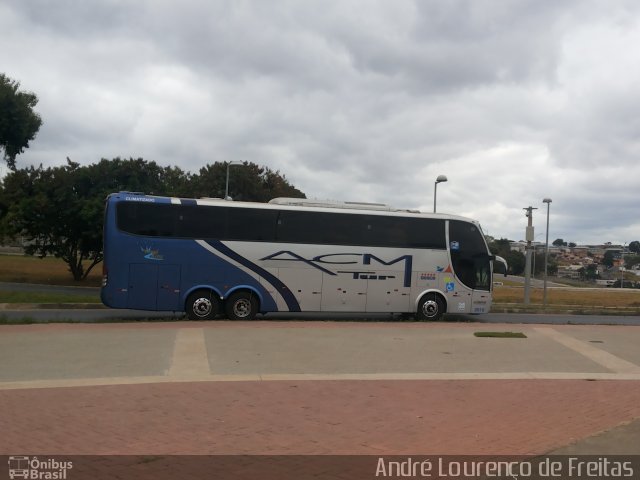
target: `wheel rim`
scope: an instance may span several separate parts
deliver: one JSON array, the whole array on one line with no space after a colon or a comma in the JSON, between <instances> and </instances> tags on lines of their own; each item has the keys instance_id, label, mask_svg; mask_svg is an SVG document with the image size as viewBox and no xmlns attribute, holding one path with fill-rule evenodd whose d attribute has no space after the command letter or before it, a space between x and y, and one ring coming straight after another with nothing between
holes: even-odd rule
<instances>
[{"instance_id":1,"label":"wheel rim","mask_svg":"<svg viewBox=\"0 0 640 480\"><path fill-rule=\"evenodd\" d=\"M193 305L193 311L196 316L200 317L204 317L209 315L212 311L212 302L207 298L198 298Z\"/></svg>"},{"instance_id":2,"label":"wheel rim","mask_svg":"<svg viewBox=\"0 0 640 480\"><path fill-rule=\"evenodd\" d=\"M239 299L234 303L233 308L233 313L238 317L246 317L250 316L252 308L251 303L248 299Z\"/></svg>"},{"instance_id":3,"label":"wheel rim","mask_svg":"<svg viewBox=\"0 0 640 480\"><path fill-rule=\"evenodd\" d=\"M438 315L439 309L437 302L434 300L428 300L424 303L423 308L423 312L425 316L430 318Z\"/></svg>"}]
</instances>

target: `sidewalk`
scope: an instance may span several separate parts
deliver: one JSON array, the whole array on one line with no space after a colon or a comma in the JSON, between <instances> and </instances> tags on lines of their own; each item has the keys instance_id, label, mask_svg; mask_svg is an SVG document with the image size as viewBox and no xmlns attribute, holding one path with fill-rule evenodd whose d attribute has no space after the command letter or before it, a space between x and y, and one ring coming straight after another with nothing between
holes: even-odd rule
<instances>
[{"instance_id":1,"label":"sidewalk","mask_svg":"<svg viewBox=\"0 0 640 480\"><path fill-rule=\"evenodd\" d=\"M0 326L0 454L130 454L153 455L184 454L250 454L493 455L540 454L562 452L604 454L640 454L640 328L623 326L581 326L317 322L190 322L92 325L84 324ZM475 331L522 331L527 339L476 338Z\"/></svg>"}]
</instances>

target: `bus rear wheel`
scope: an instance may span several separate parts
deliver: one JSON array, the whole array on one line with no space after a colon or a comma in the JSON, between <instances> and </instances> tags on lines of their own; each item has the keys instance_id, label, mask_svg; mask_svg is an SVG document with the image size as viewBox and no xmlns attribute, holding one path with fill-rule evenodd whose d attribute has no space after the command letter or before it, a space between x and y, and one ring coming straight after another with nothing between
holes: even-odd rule
<instances>
[{"instance_id":1,"label":"bus rear wheel","mask_svg":"<svg viewBox=\"0 0 640 480\"><path fill-rule=\"evenodd\" d=\"M208 290L199 290L190 294L186 302L186 313L189 319L194 320L209 320L214 319L219 312L220 308L220 303L215 292Z\"/></svg>"},{"instance_id":2,"label":"bus rear wheel","mask_svg":"<svg viewBox=\"0 0 640 480\"><path fill-rule=\"evenodd\" d=\"M251 320L255 318L258 308L258 301L255 295L252 292L244 291L233 293L226 301L225 306L227 317L231 320Z\"/></svg>"},{"instance_id":3,"label":"bus rear wheel","mask_svg":"<svg viewBox=\"0 0 640 480\"><path fill-rule=\"evenodd\" d=\"M420 300L417 312L417 320L426 320L437 321L441 319L446 310L445 303L441 296L441 295L434 293L427 294Z\"/></svg>"}]
</instances>

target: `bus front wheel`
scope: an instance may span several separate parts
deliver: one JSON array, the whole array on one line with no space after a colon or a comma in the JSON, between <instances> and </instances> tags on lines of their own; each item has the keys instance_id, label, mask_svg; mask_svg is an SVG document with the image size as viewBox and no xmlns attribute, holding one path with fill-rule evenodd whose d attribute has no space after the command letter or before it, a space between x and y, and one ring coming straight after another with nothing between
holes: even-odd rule
<instances>
[{"instance_id":1,"label":"bus front wheel","mask_svg":"<svg viewBox=\"0 0 640 480\"><path fill-rule=\"evenodd\" d=\"M430 320L435 321L440 320L445 312L445 302L439 294L435 293L429 293L424 296L419 303L417 314L417 320Z\"/></svg>"},{"instance_id":2,"label":"bus front wheel","mask_svg":"<svg viewBox=\"0 0 640 480\"><path fill-rule=\"evenodd\" d=\"M209 290L198 290L189 296L186 302L186 313L189 319L194 320L209 320L214 319L219 312L220 308L219 301L216 293Z\"/></svg>"},{"instance_id":3,"label":"bus front wheel","mask_svg":"<svg viewBox=\"0 0 640 480\"><path fill-rule=\"evenodd\" d=\"M226 301L225 306L227 317L231 320L252 320L256 316L258 308L258 301L255 295L252 292L244 291L233 293Z\"/></svg>"}]
</instances>

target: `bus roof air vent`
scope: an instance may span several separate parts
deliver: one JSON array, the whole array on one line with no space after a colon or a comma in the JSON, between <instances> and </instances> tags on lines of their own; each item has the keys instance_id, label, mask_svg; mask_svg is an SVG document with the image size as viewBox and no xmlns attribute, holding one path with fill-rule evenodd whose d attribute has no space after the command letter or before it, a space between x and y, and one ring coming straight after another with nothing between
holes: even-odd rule
<instances>
[{"instance_id":1,"label":"bus roof air vent","mask_svg":"<svg viewBox=\"0 0 640 480\"><path fill-rule=\"evenodd\" d=\"M386 204L378 203L343 201L321 200L283 197L279 197L268 201L272 204L294 206L318 207L327 208L349 209L391 211L397 211L399 210Z\"/></svg>"}]
</instances>

